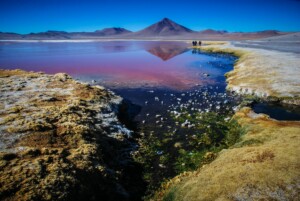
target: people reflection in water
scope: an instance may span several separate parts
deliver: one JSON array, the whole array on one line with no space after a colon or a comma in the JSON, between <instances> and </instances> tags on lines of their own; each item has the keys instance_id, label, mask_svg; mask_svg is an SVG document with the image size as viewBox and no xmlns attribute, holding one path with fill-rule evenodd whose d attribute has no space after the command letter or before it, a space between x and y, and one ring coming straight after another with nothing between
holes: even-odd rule
<instances>
[{"instance_id":1,"label":"people reflection in water","mask_svg":"<svg viewBox=\"0 0 300 201\"><path fill-rule=\"evenodd\" d=\"M196 42L198 41L192 41L192 44L194 48L193 47L192 54L198 54L196 53L200 54L201 52L201 50L199 50L201 49L194 47L198 45L201 46L202 44L202 42L200 41Z\"/></svg>"},{"instance_id":2,"label":"people reflection in water","mask_svg":"<svg viewBox=\"0 0 300 201\"><path fill-rule=\"evenodd\" d=\"M193 48L192 53L193 54L201 54L201 49L197 48Z\"/></svg>"}]
</instances>

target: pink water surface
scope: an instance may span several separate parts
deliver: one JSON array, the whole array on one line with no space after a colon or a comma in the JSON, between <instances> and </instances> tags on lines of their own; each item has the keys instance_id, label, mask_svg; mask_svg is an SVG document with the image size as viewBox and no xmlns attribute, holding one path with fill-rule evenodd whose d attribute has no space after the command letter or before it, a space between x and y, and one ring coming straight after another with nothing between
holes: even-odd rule
<instances>
[{"instance_id":1,"label":"pink water surface","mask_svg":"<svg viewBox=\"0 0 300 201\"><path fill-rule=\"evenodd\" d=\"M205 65L213 59L209 56L205 55L192 54L189 48L189 44L181 42L168 42L118 41L112 41L108 42L103 42L53 43L42 43L38 42L34 43L4 42L0 43L0 68L11 69L19 68L24 70L41 71L47 73L54 74L60 72L65 72L77 78L87 81L95 80L101 84L108 86L127 87L154 86L171 88L176 89L186 89L198 85L210 84L215 81L214 76L210 77L204 77L202 73L207 73L217 76L222 75L224 72L214 68L210 68Z\"/></svg>"}]
</instances>

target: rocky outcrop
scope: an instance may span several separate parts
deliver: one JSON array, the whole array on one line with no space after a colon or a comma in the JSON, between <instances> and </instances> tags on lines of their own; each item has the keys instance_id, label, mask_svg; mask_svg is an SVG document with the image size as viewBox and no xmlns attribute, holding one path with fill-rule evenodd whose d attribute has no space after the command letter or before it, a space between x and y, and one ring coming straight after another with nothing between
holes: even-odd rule
<instances>
[{"instance_id":1,"label":"rocky outcrop","mask_svg":"<svg viewBox=\"0 0 300 201\"><path fill-rule=\"evenodd\" d=\"M99 86L92 86L78 82L65 74L48 75L40 73L27 72L19 70L0 70L0 167L1 171L0 178L0 200L100 200L121 200L134 199L134 195L143 187L135 180L136 186L132 186L125 178L124 173L134 166L129 153L132 145L129 139L132 132L119 122L117 117L118 107L123 100L112 92Z\"/></svg>"}]
</instances>

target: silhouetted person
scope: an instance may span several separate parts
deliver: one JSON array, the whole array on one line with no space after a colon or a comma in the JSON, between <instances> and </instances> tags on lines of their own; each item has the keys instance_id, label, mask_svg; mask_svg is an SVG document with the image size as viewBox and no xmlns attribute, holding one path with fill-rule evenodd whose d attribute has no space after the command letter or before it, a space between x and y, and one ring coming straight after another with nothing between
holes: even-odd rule
<instances>
[{"instance_id":1,"label":"silhouetted person","mask_svg":"<svg viewBox=\"0 0 300 201\"><path fill-rule=\"evenodd\" d=\"M198 44L200 45L198 46L201 46L202 42L200 40Z\"/></svg>"}]
</instances>

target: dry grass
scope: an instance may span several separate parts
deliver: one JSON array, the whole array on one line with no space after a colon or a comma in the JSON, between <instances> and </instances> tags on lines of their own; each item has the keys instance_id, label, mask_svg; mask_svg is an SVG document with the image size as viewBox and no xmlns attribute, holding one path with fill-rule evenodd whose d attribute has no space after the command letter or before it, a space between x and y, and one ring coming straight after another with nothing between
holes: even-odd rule
<instances>
[{"instance_id":1,"label":"dry grass","mask_svg":"<svg viewBox=\"0 0 300 201\"><path fill-rule=\"evenodd\" d=\"M40 72L35 72L29 71L31 72L21 70L21 69L8 70L0 69L0 78L3 78L13 76L14 76L33 77L31 78L36 77L34 78L38 77L40 75L44 74Z\"/></svg>"},{"instance_id":2,"label":"dry grass","mask_svg":"<svg viewBox=\"0 0 300 201\"><path fill-rule=\"evenodd\" d=\"M249 108L245 108L239 112L235 116L244 127L248 130L247 134L243 136L242 141L233 148L221 152L216 160L194 172L184 174L175 178L165 185L165 189L158 193L156 199L161 201L164 197L166 200L244 200L300 200L299 192L300 176L300 162L299 158L300 152L300 122L280 122L269 119L265 115L255 116ZM253 140L256 139L261 143L247 144L241 145L246 141Z\"/></svg>"},{"instance_id":3,"label":"dry grass","mask_svg":"<svg viewBox=\"0 0 300 201\"><path fill-rule=\"evenodd\" d=\"M202 41L202 45L225 45L230 43L226 41Z\"/></svg>"},{"instance_id":4,"label":"dry grass","mask_svg":"<svg viewBox=\"0 0 300 201\"><path fill-rule=\"evenodd\" d=\"M62 73L50 75L19 70L0 70L0 101L2 105L0 111L0 200L83 200L82 195L86 200L96 199L108 193L114 201L115 186L119 185L117 180L106 177L108 164L103 157L103 151L109 160L109 164L118 164L121 157L117 156L119 147L128 146L125 134L126 129L118 122L114 108L122 99L100 86L91 86L76 81L67 75ZM106 132L108 125L112 127L117 126L120 130ZM111 144L107 141L114 141L116 144ZM83 187L79 190L74 190L79 186Z\"/></svg>"}]
</instances>

